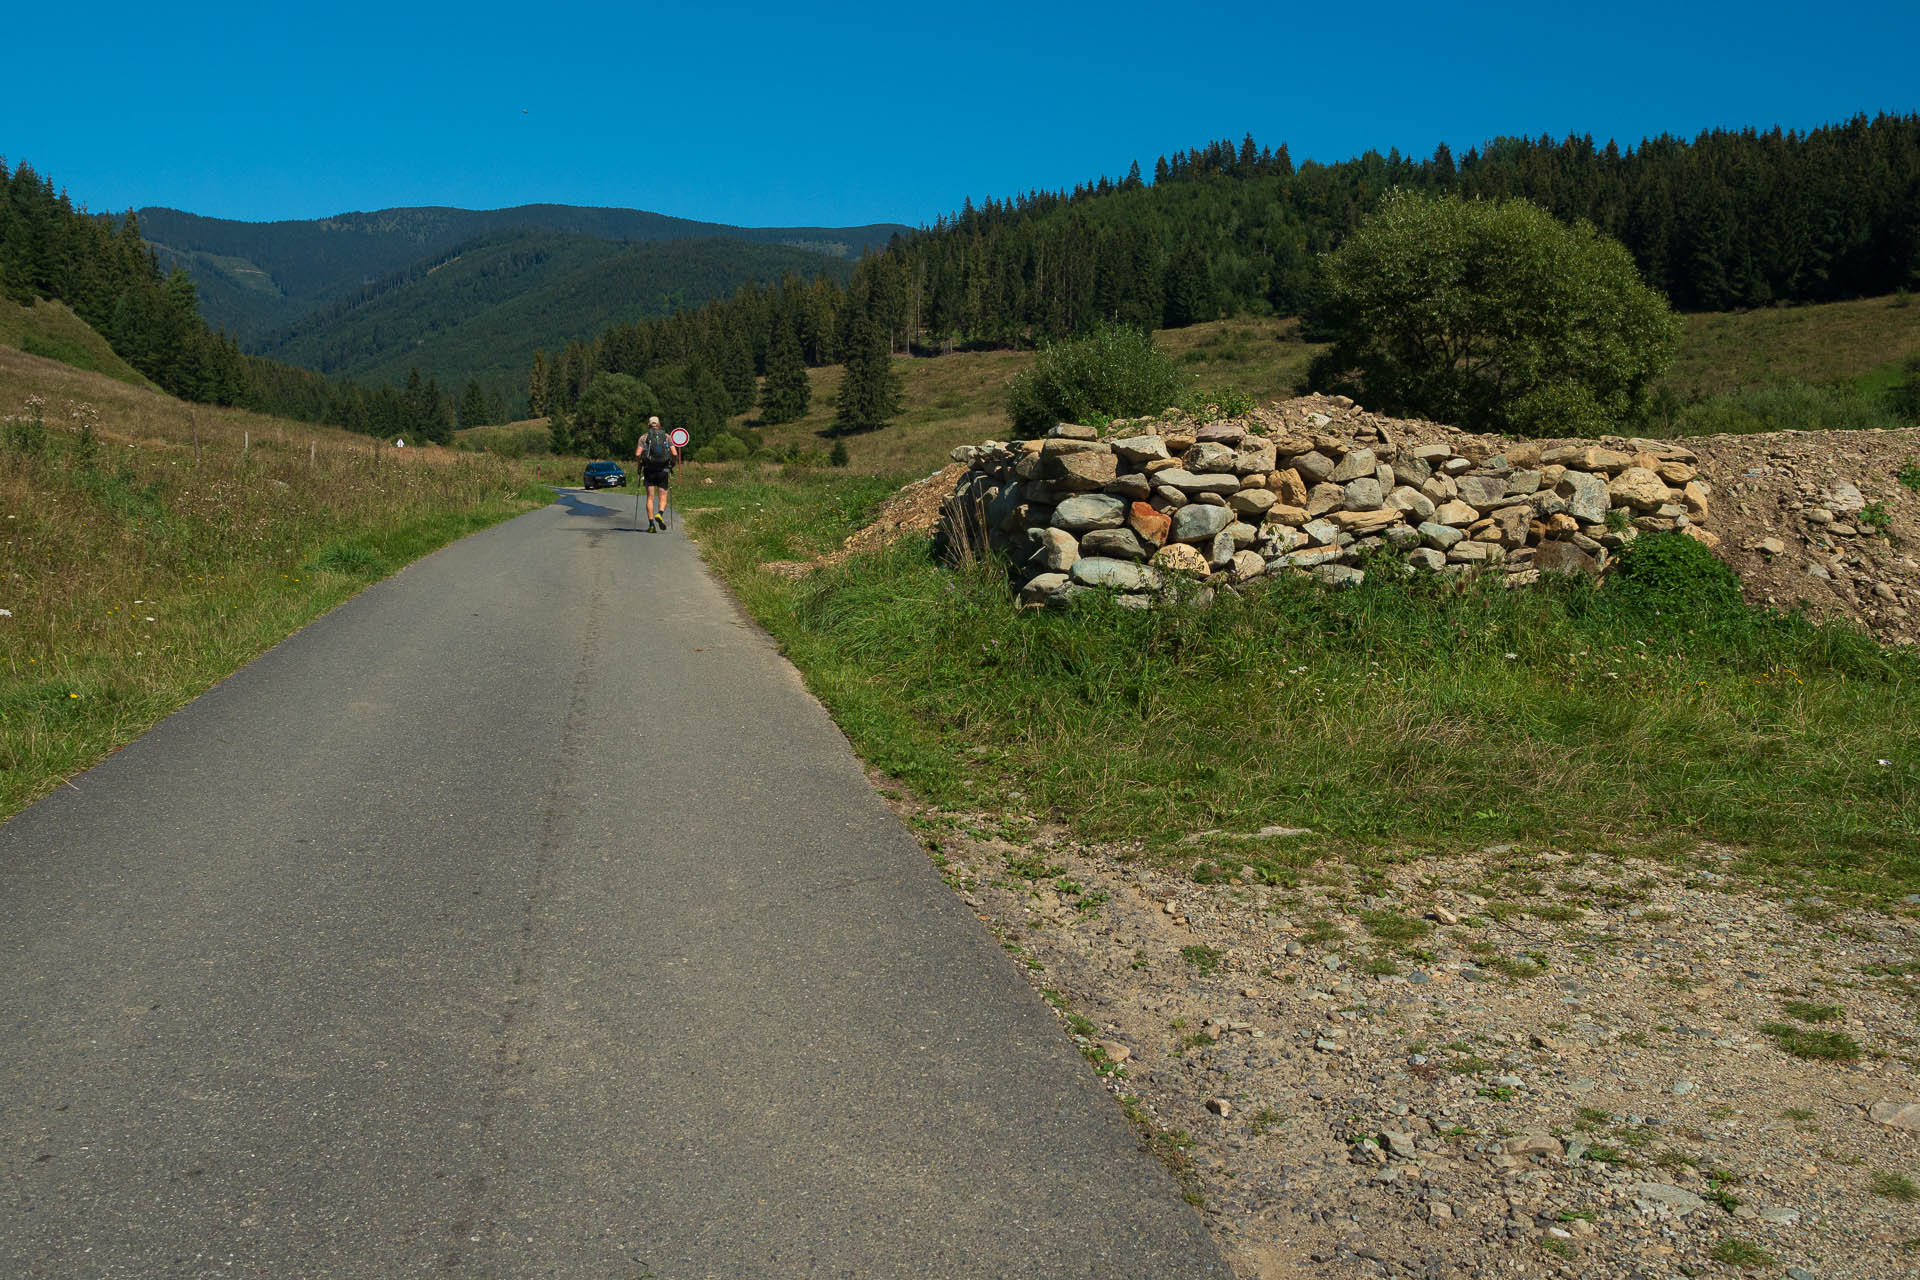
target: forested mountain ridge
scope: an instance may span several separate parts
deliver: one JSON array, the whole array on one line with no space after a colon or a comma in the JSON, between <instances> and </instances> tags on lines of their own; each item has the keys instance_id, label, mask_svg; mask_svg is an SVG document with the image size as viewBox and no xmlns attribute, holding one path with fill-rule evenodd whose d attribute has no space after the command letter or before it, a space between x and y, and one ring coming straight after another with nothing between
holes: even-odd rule
<instances>
[{"instance_id":1,"label":"forested mountain ridge","mask_svg":"<svg viewBox=\"0 0 1920 1280\"><path fill-rule=\"evenodd\" d=\"M451 387L476 379L484 389L514 400L525 391L524 370L534 350L588 337L607 324L625 324L724 298L749 283L769 284L787 275L824 275L843 284L852 274L853 263L784 245L722 238L635 243L515 227L487 234L404 269L255 343L255 351L268 358L333 376L392 383L403 382L413 368Z\"/></svg>"},{"instance_id":2,"label":"forested mountain ridge","mask_svg":"<svg viewBox=\"0 0 1920 1280\"><path fill-rule=\"evenodd\" d=\"M853 259L910 229L893 223L851 227L741 227L677 218L641 210L537 204L480 211L441 207L411 207L339 214L331 218L252 223L206 217L158 206L137 211L140 227L164 271L182 265L198 288L200 310L214 328L233 332L245 346L390 276L476 238L514 228L610 241L657 242L717 238L751 245L795 247L832 258Z\"/></svg>"},{"instance_id":3,"label":"forested mountain ridge","mask_svg":"<svg viewBox=\"0 0 1920 1280\"><path fill-rule=\"evenodd\" d=\"M965 205L959 212L863 261L845 290L748 292L692 313L623 327L535 361L528 381L537 410L565 412L600 369L643 377L650 361L721 364L744 348L762 371L776 330L796 331L809 364L833 363L862 327L878 327L898 349L947 350L959 345L1020 346L1088 332L1103 323L1167 329L1237 314L1314 314L1320 254L1334 248L1393 190L1532 200L1566 222L1583 218L1627 246L1645 279L1682 311L1724 310L1778 303L1821 302L1920 288L1920 114L1881 114L1807 131L1713 130L1688 140L1665 135L1625 147L1586 136L1496 139L1457 158L1444 144L1425 160L1374 151L1338 164L1294 163L1287 149L1221 141L1159 160L1149 183L1137 164L1125 178Z\"/></svg>"}]
</instances>

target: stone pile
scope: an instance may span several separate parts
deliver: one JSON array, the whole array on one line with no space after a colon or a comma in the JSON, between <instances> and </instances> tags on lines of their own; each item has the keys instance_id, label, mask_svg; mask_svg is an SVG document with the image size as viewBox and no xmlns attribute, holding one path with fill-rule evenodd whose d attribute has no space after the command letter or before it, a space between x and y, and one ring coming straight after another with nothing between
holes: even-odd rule
<instances>
[{"instance_id":1,"label":"stone pile","mask_svg":"<svg viewBox=\"0 0 1920 1280\"><path fill-rule=\"evenodd\" d=\"M1087 590L1108 589L1127 605L1146 607L1180 580L1235 585L1275 574L1309 574L1327 586L1357 585L1371 563L1392 563L1446 575L1496 571L1517 585L1546 572L1602 573L1616 550L1643 531L1683 531L1708 542L1709 490L1689 449L1660 441L1514 443L1418 424L1399 424L1361 412L1343 397L1315 397L1239 419L1200 425L1186 419L1117 421L1105 429L1060 423L1044 439L961 447L952 456L968 467L950 504L945 538L960 538L962 522L1013 563L1023 606L1058 605ZM1420 435L1448 438L1416 444Z\"/></svg>"}]
</instances>

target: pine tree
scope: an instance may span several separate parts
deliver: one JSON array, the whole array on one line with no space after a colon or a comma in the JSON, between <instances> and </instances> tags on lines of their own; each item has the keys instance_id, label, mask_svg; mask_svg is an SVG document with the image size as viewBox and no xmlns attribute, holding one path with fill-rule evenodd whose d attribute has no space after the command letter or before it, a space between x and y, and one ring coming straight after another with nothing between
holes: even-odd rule
<instances>
[{"instance_id":1,"label":"pine tree","mask_svg":"<svg viewBox=\"0 0 1920 1280\"><path fill-rule=\"evenodd\" d=\"M836 401L836 414L833 428L837 435L883 428L899 411L900 381L892 366L889 341L885 330L871 318L861 317L854 322L844 363L845 372Z\"/></svg>"},{"instance_id":2,"label":"pine tree","mask_svg":"<svg viewBox=\"0 0 1920 1280\"><path fill-rule=\"evenodd\" d=\"M805 415L810 404L811 384L802 358L798 341L791 327L783 320L778 326L769 352L768 369L762 393L761 422L772 425L795 421Z\"/></svg>"},{"instance_id":3,"label":"pine tree","mask_svg":"<svg viewBox=\"0 0 1920 1280\"><path fill-rule=\"evenodd\" d=\"M459 413L459 427L465 429L489 424L490 418L485 395L476 379L470 379L460 402Z\"/></svg>"}]
</instances>

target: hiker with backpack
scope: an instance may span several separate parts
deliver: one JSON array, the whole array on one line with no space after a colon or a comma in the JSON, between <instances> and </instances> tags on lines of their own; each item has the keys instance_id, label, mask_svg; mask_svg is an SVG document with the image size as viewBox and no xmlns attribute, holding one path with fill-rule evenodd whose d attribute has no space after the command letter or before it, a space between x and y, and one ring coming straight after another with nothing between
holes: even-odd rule
<instances>
[{"instance_id":1,"label":"hiker with backpack","mask_svg":"<svg viewBox=\"0 0 1920 1280\"><path fill-rule=\"evenodd\" d=\"M680 450L663 428L659 416L652 416L636 447L636 457L645 487L649 532L664 530L667 525L668 504L672 469L679 461Z\"/></svg>"}]
</instances>

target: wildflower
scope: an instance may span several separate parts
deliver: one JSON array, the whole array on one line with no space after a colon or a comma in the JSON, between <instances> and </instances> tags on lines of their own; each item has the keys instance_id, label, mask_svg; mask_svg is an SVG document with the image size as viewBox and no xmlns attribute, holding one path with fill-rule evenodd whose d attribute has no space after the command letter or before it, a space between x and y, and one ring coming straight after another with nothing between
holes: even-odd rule
<instances>
[{"instance_id":1,"label":"wildflower","mask_svg":"<svg viewBox=\"0 0 1920 1280\"><path fill-rule=\"evenodd\" d=\"M0 608L0 618L10 618L13 616L12 611L8 609Z\"/></svg>"}]
</instances>

